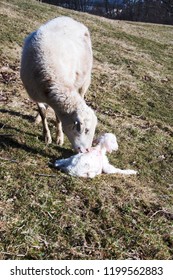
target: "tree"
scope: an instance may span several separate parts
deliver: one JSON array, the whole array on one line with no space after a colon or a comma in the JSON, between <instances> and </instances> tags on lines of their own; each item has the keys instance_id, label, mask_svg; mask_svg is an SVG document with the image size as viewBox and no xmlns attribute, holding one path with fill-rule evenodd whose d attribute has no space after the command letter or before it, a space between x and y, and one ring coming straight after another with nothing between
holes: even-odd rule
<instances>
[{"instance_id":1,"label":"tree","mask_svg":"<svg viewBox=\"0 0 173 280\"><path fill-rule=\"evenodd\" d=\"M107 17L116 19L120 19L132 21L140 21L147 22L160 23L173 24L173 0L42 0L42 1L50 4L57 5L67 8L76 10L84 12L87 12Z\"/></svg>"}]
</instances>

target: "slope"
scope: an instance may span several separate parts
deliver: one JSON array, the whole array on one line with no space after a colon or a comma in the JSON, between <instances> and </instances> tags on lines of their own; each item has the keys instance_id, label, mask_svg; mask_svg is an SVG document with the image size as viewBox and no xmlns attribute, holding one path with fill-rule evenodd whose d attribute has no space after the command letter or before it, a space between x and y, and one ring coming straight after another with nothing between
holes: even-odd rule
<instances>
[{"instance_id":1,"label":"slope","mask_svg":"<svg viewBox=\"0 0 173 280\"><path fill-rule=\"evenodd\" d=\"M172 259L173 253L173 231L172 227L173 211L173 184L172 180L173 166L172 158L173 154L173 101L172 94L173 88L172 73L173 61L172 26L113 21L33 1L20 0L0 0L1 13L0 22L1 29L0 46L1 87L0 92L0 178L1 190L0 211L1 215L0 228L1 239L0 244L0 259ZM33 126L33 121L36 114L36 106L28 97L22 85L19 75L21 49L25 36L48 20L61 15L70 16L86 24L90 30L93 44L94 62L91 86L86 97L87 103L93 107L98 117L99 122L96 133L105 132L114 132L117 136L120 150L110 156L110 162L119 168L131 168L139 171L138 176L129 177L114 175L103 175L90 180L74 178L50 168L48 163L56 158L67 157L72 153L69 142L65 139L65 145L61 148L53 144L46 146L42 138L42 127ZM54 122L50 112L50 120L51 130L54 136Z\"/></svg>"}]
</instances>

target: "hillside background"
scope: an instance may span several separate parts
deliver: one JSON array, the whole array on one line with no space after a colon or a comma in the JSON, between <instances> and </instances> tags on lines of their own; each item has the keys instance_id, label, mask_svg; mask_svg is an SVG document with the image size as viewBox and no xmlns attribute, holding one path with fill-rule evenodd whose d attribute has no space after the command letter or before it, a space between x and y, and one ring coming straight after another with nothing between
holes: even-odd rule
<instances>
[{"instance_id":1,"label":"hillside background","mask_svg":"<svg viewBox=\"0 0 173 280\"><path fill-rule=\"evenodd\" d=\"M173 0L42 0L38 2L43 2L79 11L87 12L89 13L114 19L135 21L168 24L173 24Z\"/></svg>"},{"instance_id":2,"label":"hillside background","mask_svg":"<svg viewBox=\"0 0 173 280\"><path fill-rule=\"evenodd\" d=\"M0 74L0 218L0 259L173 259L173 114L173 51L172 26L112 20L34 1L20 0L0 0ZM59 147L54 143L46 147L42 137L42 127L33 125L36 114L36 105L28 97L24 89L19 76L21 50L24 38L30 33L48 20L61 15L69 16L87 25L91 33L93 47L94 63L91 85L85 100L96 112L98 119L96 134L103 132L111 132L117 135L119 146L119 151L109 156L110 162L120 168L131 168L138 171L138 176L102 175L92 179L73 178L48 166L55 159L69 156L73 153L67 138L63 147ZM54 117L51 111L49 121L53 137L55 136Z\"/></svg>"}]
</instances>

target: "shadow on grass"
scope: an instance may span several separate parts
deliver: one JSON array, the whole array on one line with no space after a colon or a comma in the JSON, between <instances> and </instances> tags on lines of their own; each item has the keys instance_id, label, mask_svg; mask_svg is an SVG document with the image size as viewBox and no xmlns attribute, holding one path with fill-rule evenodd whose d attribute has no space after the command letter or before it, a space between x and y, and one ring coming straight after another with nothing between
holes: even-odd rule
<instances>
[{"instance_id":1,"label":"shadow on grass","mask_svg":"<svg viewBox=\"0 0 173 280\"><path fill-rule=\"evenodd\" d=\"M61 156L57 157L56 156L56 151L54 156L53 154L52 156L52 152L50 149L50 153L38 147L36 147L30 146L24 143L20 143L17 139L13 138L20 135L25 135L25 134L29 136L41 138L39 134L37 133L33 133L24 131L21 129L14 126L11 126L2 122L0 122L0 128L3 129L4 127L4 132L0 134L0 149L8 150L9 148L20 149L18 150L23 150L28 153L32 153L34 155L38 155L38 154L44 157L49 158L51 162L51 163L50 167L54 161L58 158L66 158L74 154L74 153L71 149L67 149L59 146L53 146ZM23 114L19 112L7 109L0 109L0 113L8 114L12 116L21 117L21 118L30 122L34 122L34 117L32 116ZM18 134L13 134L13 131L20 133ZM50 148L52 148L52 145L50 145ZM36 126L36 130L37 132L37 128ZM8 132L9 129L9 134Z\"/></svg>"},{"instance_id":2,"label":"shadow on grass","mask_svg":"<svg viewBox=\"0 0 173 280\"><path fill-rule=\"evenodd\" d=\"M19 112L7 109L0 109L0 112L3 113L10 114L8 115L20 117L25 120L27 120L31 122L35 122L34 121L35 118L33 116L29 115L23 114Z\"/></svg>"},{"instance_id":3,"label":"shadow on grass","mask_svg":"<svg viewBox=\"0 0 173 280\"><path fill-rule=\"evenodd\" d=\"M31 136L36 136L34 137L38 136L40 136L29 132L25 132L18 128L10 126L11 125L7 125L4 123L0 122L0 129L1 129L5 128L6 132L8 130L12 131L10 130L13 130L22 134L22 135L25 134ZM3 137L3 134L0 135L1 136ZM11 135L12 135L12 133L8 134ZM6 135L5 132L4 134Z\"/></svg>"},{"instance_id":4,"label":"shadow on grass","mask_svg":"<svg viewBox=\"0 0 173 280\"><path fill-rule=\"evenodd\" d=\"M3 150L9 150L9 148L22 150L30 154L36 155L40 155L46 158L49 158L50 162L50 167L53 167L54 165L55 160L61 158L66 158L74 154L74 153L71 149L67 149L59 146L50 145L50 152L45 151L44 147L47 145L45 144L42 148L37 146L37 147L32 146L22 142L22 144L17 138L18 136L23 135L28 135L28 136L41 138L38 133L38 130L36 126L36 133L28 132L24 131L21 129L17 127L13 126L11 126L2 122L0 122L0 128L5 130L4 131L4 132L0 134L0 149ZM34 117L29 115L23 114L20 112L15 111L7 109L0 109L0 112L6 114L16 117L20 117L25 120L29 121L30 123L34 122ZM58 156L56 158L56 155L52 155L52 149L51 151L52 146L57 152ZM40 145L44 145L43 141ZM37 143L38 145L38 141L37 139ZM14 130L14 135L13 133Z\"/></svg>"},{"instance_id":5,"label":"shadow on grass","mask_svg":"<svg viewBox=\"0 0 173 280\"><path fill-rule=\"evenodd\" d=\"M8 148L12 148L21 149L28 153L31 153L35 155L38 154L44 157L49 157L51 160L52 161L56 160L58 158L54 155L51 155L51 152L50 154L46 152L40 148L35 148L27 145L23 143L19 143L16 139L14 139L10 136L0 135L0 149L3 149L8 150ZM70 149L68 149L57 146L56 149L59 150L57 151L63 155L60 157L64 157L65 158L71 156L73 153L74 152Z\"/></svg>"}]
</instances>

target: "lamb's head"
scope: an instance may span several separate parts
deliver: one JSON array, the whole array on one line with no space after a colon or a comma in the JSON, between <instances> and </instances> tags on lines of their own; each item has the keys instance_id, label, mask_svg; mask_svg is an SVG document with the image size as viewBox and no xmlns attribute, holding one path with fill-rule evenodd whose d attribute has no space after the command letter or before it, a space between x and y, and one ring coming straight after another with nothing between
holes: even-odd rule
<instances>
[{"instance_id":1,"label":"lamb's head","mask_svg":"<svg viewBox=\"0 0 173 280\"><path fill-rule=\"evenodd\" d=\"M97 122L97 118L94 112L91 108L87 106L83 111L78 112L74 112L70 117L70 121L66 122L62 122L64 132L67 136L73 147L75 151L80 152L85 152L89 150L91 148Z\"/></svg>"},{"instance_id":2,"label":"lamb's head","mask_svg":"<svg viewBox=\"0 0 173 280\"><path fill-rule=\"evenodd\" d=\"M100 148L105 148L107 152L110 152L111 153L114 149L115 151L118 150L118 145L117 140L115 135L111 133L106 133L102 135L96 140L96 144L97 143L102 147Z\"/></svg>"}]
</instances>

